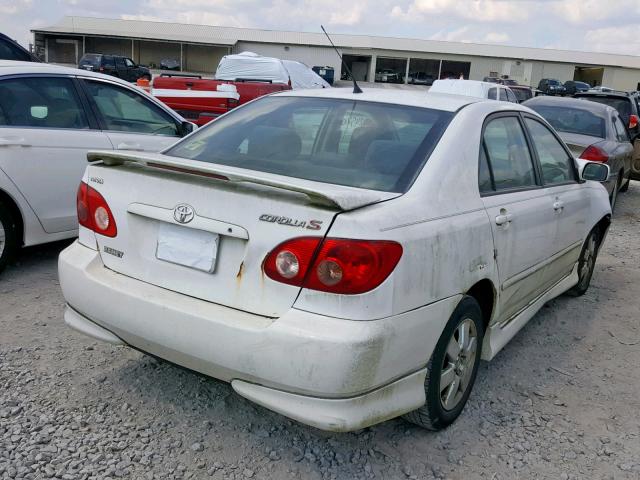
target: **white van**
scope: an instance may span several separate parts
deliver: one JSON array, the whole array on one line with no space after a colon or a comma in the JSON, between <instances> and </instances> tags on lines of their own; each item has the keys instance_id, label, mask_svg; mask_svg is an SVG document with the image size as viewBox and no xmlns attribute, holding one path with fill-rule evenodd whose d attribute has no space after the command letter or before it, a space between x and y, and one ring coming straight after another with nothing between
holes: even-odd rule
<instances>
[{"instance_id":1,"label":"white van","mask_svg":"<svg viewBox=\"0 0 640 480\"><path fill-rule=\"evenodd\" d=\"M478 98L506 101L514 103L518 103L516 96L508 87L500 84L471 80L448 79L446 80L435 80L428 92L439 93L444 93L468 96Z\"/></svg>"}]
</instances>

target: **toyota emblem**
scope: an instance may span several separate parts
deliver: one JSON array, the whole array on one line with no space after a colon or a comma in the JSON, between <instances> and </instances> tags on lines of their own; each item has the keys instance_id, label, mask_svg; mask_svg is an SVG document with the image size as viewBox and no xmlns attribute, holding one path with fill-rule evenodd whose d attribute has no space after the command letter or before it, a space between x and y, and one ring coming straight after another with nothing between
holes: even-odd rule
<instances>
[{"instance_id":1,"label":"toyota emblem","mask_svg":"<svg viewBox=\"0 0 640 480\"><path fill-rule=\"evenodd\" d=\"M186 224L192 221L195 215L194 209L190 206L186 204L181 204L176 206L174 210L174 218L178 223L182 224Z\"/></svg>"}]
</instances>

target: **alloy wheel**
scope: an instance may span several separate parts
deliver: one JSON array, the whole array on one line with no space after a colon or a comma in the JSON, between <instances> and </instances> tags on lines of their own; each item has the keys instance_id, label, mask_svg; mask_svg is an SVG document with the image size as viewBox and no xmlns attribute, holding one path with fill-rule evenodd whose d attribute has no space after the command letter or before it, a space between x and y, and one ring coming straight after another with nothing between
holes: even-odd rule
<instances>
[{"instance_id":1,"label":"alloy wheel","mask_svg":"<svg viewBox=\"0 0 640 480\"><path fill-rule=\"evenodd\" d=\"M440 383L440 398L442 406L445 410L451 410L455 408L464 396L473 373L478 341L478 336L475 324L471 319L465 318L457 327L449 341L441 370Z\"/></svg>"},{"instance_id":2,"label":"alloy wheel","mask_svg":"<svg viewBox=\"0 0 640 480\"><path fill-rule=\"evenodd\" d=\"M1 258L4 251L6 243L6 233L3 225L0 221L0 256Z\"/></svg>"},{"instance_id":3,"label":"alloy wheel","mask_svg":"<svg viewBox=\"0 0 640 480\"><path fill-rule=\"evenodd\" d=\"M587 244L584 250L581 265L580 263L579 279L581 285L587 280L588 280L594 267L595 262L597 245L596 238L595 234L591 234L588 239Z\"/></svg>"}]
</instances>

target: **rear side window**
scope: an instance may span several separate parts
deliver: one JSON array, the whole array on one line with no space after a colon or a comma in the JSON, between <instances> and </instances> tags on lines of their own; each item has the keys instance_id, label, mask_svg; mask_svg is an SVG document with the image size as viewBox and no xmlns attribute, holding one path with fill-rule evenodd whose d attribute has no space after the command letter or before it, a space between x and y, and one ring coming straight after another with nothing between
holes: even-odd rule
<instances>
[{"instance_id":1,"label":"rear side window","mask_svg":"<svg viewBox=\"0 0 640 480\"><path fill-rule=\"evenodd\" d=\"M506 89L501 88L500 90L499 88L499 100L502 101L508 101L508 98Z\"/></svg>"},{"instance_id":2,"label":"rear side window","mask_svg":"<svg viewBox=\"0 0 640 480\"><path fill-rule=\"evenodd\" d=\"M385 191L403 192L411 185L451 119L454 113L422 108L379 103L324 98L284 97L265 97L234 111L210 124L168 150L167 154L179 157L328 183Z\"/></svg>"},{"instance_id":3,"label":"rear side window","mask_svg":"<svg viewBox=\"0 0 640 480\"><path fill-rule=\"evenodd\" d=\"M495 100L497 100L497 90L495 87L488 89L488 99Z\"/></svg>"},{"instance_id":4,"label":"rear side window","mask_svg":"<svg viewBox=\"0 0 640 480\"><path fill-rule=\"evenodd\" d=\"M546 126L539 122L530 118L526 118L525 121L538 156L542 172L542 177L545 184L548 185L560 184L575 181L575 176L571 164L573 160L551 131Z\"/></svg>"},{"instance_id":5,"label":"rear side window","mask_svg":"<svg viewBox=\"0 0 640 480\"><path fill-rule=\"evenodd\" d=\"M71 80L67 78L53 77L45 77L27 78L26 77L0 81L0 126L11 126L74 129L88 129L89 125L84 110Z\"/></svg>"},{"instance_id":6,"label":"rear side window","mask_svg":"<svg viewBox=\"0 0 640 480\"><path fill-rule=\"evenodd\" d=\"M139 94L121 87L108 83L89 81L85 81L90 96L95 103L105 128L110 131L179 136L178 127L173 118L150 101Z\"/></svg>"},{"instance_id":7,"label":"rear side window","mask_svg":"<svg viewBox=\"0 0 640 480\"><path fill-rule=\"evenodd\" d=\"M626 129L623 125L622 119L618 115L617 117L613 117L612 122L613 120L614 129L616 137L619 142L629 142L630 138Z\"/></svg>"},{"instance_id":8,"label":"rear side window","mask_svg":"<svg viewBox=\"0 0 640 480\"><path fill-rule=\"evenodd\" d=\"M525 135L518 118L509 116L510 117L500 117L490 120L484 128L483 141L493 177L493 190L498 191L531 187L536 185L533 163L527 143ZM481 152L481 156L486 152Z\"/></svg>"}]
</instances>

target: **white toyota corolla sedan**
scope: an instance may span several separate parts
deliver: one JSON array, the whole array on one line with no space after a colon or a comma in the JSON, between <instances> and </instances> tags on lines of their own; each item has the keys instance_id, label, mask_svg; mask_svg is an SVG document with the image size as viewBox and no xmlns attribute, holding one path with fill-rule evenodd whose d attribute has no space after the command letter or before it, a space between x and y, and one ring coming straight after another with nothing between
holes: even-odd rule
<instances>
[{"instance_id":1,"label":"white toyota corolla sedan","mask_svg":"<svg viewBox=\"0 0 640 480\"><path fill-rule=\"evenodd\" d=\"M306 424L337 432L357 429L401 415L426 428L440 429L455 421L469 397L480 359L491 360L546 302L566 291L578 296L588 289L596 257L611 221L607 192L599 182L609 174L607 165L576 161L551 127L533 111L517 104L450 95L400 91L330 89L272 94L234 110L160 154L94 152L78 192L79 240L60 254L59 274L67 305L64 315L67 325L97 339L129 346L228 382L239 395Z\"/></svg>"}]
</instances>

